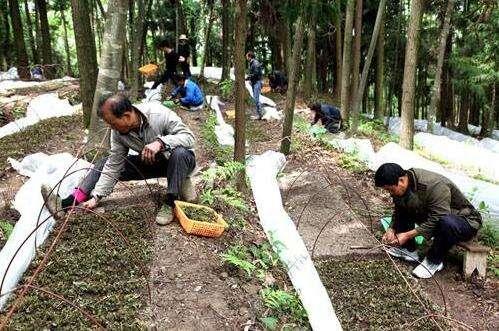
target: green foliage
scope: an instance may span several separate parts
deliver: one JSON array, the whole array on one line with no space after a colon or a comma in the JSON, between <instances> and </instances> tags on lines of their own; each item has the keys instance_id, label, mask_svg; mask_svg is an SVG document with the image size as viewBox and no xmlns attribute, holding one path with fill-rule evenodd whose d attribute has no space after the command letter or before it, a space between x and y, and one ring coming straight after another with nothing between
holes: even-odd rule
<instances>
[{"instance_id":1,"label":"green foliage","mask_svg":"<svg viewBox=\"0 0 499 331\"><path fill-rule=\"evenodd\" d=\"M300 116L295 116L294 120L293 121L293 126L296 131L303 133L308 133L311 126L310 124L304 117Z\"/></svg>"},{"instance_id":2,"label":"green foliage","mask_svg":"<svg viewBox=\"0 0 499 331\"><path fill-rule=\"evenodd\" d=\"M355 151L350 153L346 152L340 154L338 161L340 162L338 164L343 168L351 171L355 173L363 173L367 171L368 169L366 165L361 161L360 160L358 156L358 152Z\"/></svg>"},{"instance_id":3,"label":"green foliage","mask_svg":"<svg viewBox=\"0 0 499 331\"><path fill-rule=\"evenodd\" d=\"M208 169L202 173L202 177L203 181L210 182L214 182L215 180L220 181L231 181L235 179L236 174L243 170L246 167L242 163L234 161L228 161L222 166L218 165L214 167Z\"/></svg>"},{"instance_id":4,"label":"green foliage","mask_svg":"<svg viewBox=\"0 0 499 331\"><path fill-rule=\"evenodd\" d=\"M234 90L234 81L230 79L226 79L228 80L221 81L219 85L222 98L226 100L229 99L233 96Z\"/></svg>"},{"instance_id":5,"label":"green foliage","mask_svg":"<svg viewBox=\"0 0 499 331\"><path fill-rule=\"evenodd\" d=\"M492 221L484 221L483 225L482 226L479 231L478 236L479 240L484 244L490 247L497 249L499 248L499 232L498 227L494 225Z\"/></svg>"},{"instance_id":6,"label":"green foliage","mask_svg":"<svg viewBox=\"0 0 499 331\"><path fill-rule=\"evenodd\" d=\"M220 146L218 142L215 134L216 118L214 114L210 114L206 121L203 125L201 129L201 133L204 140L208 148L207 149L212 155L217 163L218 164L222 165L232 160L233 158L233 147L225 146Z\"/></svg>"},{"instance_id":7,"label":"green foliage","mask_svg":"<svg viewBox=\"0 0 499 331\"><path fill-rule=\"evenodd\" d=\"M271 309L276 315L290 317L292 322L300 324L307 324L307 314L300 301L296 294L284 290L271 288L269 287L261 290L260 293L263 300L265 306Z\"/></svg>"},{"instance_id":8,"label":"green foliage","mask_svg":"<svg viewBox=\"0 0 499 331\"><path fill-rule=\"evenodd\" d=\"M267 271L275 267L279 264L279 259L276 253L272 249L268 242L265 242L259 245L251 244L249 248L240 244L233 245L228 248L225 253L221 254L222 259L229 264L246 272L249 278L252 274L256 274L262 281Z\"/></svg>"},{"instance_id":9,"label":"green foliage","mask_svg":"<svg viewBox=\"0 0 499 331\"><path fill-rule=\"evenodd\" d=\"M257 267L248 259L250 259L247 248L241 245L236 245L228 248L226 252L221 255L223 261L229 264L246 272L248 277L250 277L252 273Z\"/></svg>"},{"instance_id":10,"label":"green foliage","mask_svg":"<svg viewBox=\"0 0 499 331\"><path fill-rule=\"evenodd\" d=\"M358 133L359 133L368 137L371 138L379 139L382 144L386 144L390 142L398 142L398 136L394 135L388 133L384 125L383 121L379 120L367 120L361 117L360 124L358 127Z\"/></svg>"},{"instance_id":11,"label":"green foliage","mask_svg":"<svg viewBox=\"0 0 499 331\"><path fill-rule=\"evenodd\" d=\"M279 321L276 317L270 316L266 317L260 318L260 320L266 329L272 330L276 330Z\"/></svg>"},{"instance_id":12,"label":"green foliage","mask_svg":"<svg viewBox=\"0 0 499 331\"><path fill-rule=\"evenodd\" d=\"M14 228L12 224L4 220L0 219L0 230L3 234L6 240L7 239L9 238Z\"/></svg>"}]
</instances>

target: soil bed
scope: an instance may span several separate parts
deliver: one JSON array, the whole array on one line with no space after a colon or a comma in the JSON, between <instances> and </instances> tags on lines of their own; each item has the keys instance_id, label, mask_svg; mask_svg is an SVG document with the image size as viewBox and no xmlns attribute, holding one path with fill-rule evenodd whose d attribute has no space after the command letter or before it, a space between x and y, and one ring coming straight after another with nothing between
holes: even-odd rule
<instances>
[{"instance_id":1,"label":"soil bed","mask_svg":"<svg viewBox=\"0 0 499 331\"><path fill-rule=\"evenodd\" d=\"M156 207L151 203L132 206L129 201L113 207L115 212L103 215L110 223L93 214L81 214L70 221L48 263L35 281L36 286L53 292L78 305L95 317L106 328L114 329L131 328L142 328L147 324L139 318L139 313L148 300L147 281L151 251L152 233L149 223ZM21 306L10 322L9 327L13 329L42 329L65 328L75 329L92 328L92 324L83 314L61 301L48 296L36 290L30 290L22 302ZM24 284L43 258L41 254L33 264L19 284ZM47 242L47 245L51 243L61 224L59 224ZM125 237L127 242L122 239L121 234Z\"/></svg>"}]
</instances>

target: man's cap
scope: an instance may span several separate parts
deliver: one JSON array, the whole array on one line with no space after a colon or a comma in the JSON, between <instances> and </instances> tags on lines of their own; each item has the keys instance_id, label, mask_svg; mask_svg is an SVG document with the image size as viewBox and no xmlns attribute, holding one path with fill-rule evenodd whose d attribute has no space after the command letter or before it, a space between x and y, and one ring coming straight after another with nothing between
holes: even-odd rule
<instances>
[{"instance_id":1,"label":"man's cap","mask_svg":"<svg viewBox=\"0 0 499 331\"><path fill-rule=\"evenodd\" d=\"M179 37L179 40L187 40L188 39L186 35L185 34L181 34Z\"/></svg>"}]
</instances>

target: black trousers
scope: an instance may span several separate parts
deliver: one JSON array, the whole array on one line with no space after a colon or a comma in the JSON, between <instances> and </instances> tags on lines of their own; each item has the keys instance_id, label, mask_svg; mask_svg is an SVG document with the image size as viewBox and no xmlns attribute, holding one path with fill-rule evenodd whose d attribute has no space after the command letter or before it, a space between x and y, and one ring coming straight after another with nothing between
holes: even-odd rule
<instances>
[{"instance_id":1,"label":"black trousers","mask_svg":"<svg viewBox=\"0 0 499 331\"><path fill-rule=\"evenodd\" d=\"M163 154L158 153L156 162L150 165L143 163L140 155L127 155L124 168L120 174L119 179L121 181L140 180L144 179L166 177L167 179L167 194L179 197L183 182L194 169L196 164L195 157L193 152L183 147L176 147L172 152L169 159L166 159ZM79 188L88 194L93 190L101 175L101 173L107 158L104 158L97 161L94 167L83 180Z\"/></svg>"},{"instance_id":2,"label":"black trousers","mask_svg":"<svg viewBox=\"0 0 499 331\"><path fill-rule=\"evenodd\" d=\"M477 230L471 227L464 217L450 214L440 218L438 225L433 235L433 242L427 254L427 258L433 263L441 263L449 250L458 242L470 240L476 234ZM394 227L395 233L400 233L409 231L415 229L415 222L410 220L410 218L402 218ZM410 251L414 251L416 247L415 239L413 238L404 245L402 246Z\"/></svg>"}]
</instances>

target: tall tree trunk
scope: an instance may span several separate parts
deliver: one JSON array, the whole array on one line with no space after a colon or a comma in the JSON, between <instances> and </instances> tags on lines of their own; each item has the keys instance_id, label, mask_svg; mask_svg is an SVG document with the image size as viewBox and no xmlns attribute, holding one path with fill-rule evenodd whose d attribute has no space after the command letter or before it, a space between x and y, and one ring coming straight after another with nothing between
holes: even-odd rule
<instances>
[{"instance_id":1,"label":"tall tree trunk","mask_svg":"<svg viewBox=\"0 0 499 331\"><path fill-rule=\"evenodd\" d=\"M204 69L207 61L207 57L209 52L209 44L211 31L215 16L214 13L214 4L208 4L209 10L209 18L208 23L206 27L204 39L204 53L202 58L200 71L199 78L201 80L204 76Z\"/></svg>"},{"instance_id":2,"label":"tall tree trunk","mask_svg":"<svg viewBox=\"0 0 499 331\"><path fill-rule=\"evenodd\" d=\"M138 97L138 93L140 82L140 75L138 69L140 66L140 54L141 46L143 39L143 35L145 19L146 10L145 9L145 0L136 0L137 6L137 13L135 17L133 27L134 27L133 32L131 36L131 52L130 75L129 79L131 88L130 94L133 101Z\"/></svg>"},{"instance_id":3,"label":"tall tree trunk","mask_svg":"<svg viewBox=\"0 0 499 331\"><path fill-rule=\"evenodd\" d=\"M336 54L336 68L334 81L336 86L334 88L335 93L335 97L338 101L341 99L341 95L342 87L341 89L342 77L342 31L341 26L342 28L341 6L339 1L337 4L338 8L335 18L336 34L335 32L336 40L335 44Z\"/></svg>"},{"instance_id":4,"label":"tall tree trunk","mask_svg":"<svg viewBox=\"0 0 499 331\"><path fill-rule=\"evenodd\" d=\"M288 60L289 70L288 88L286 98L286 103L284 112L285 116L283 124L283 131L280 149L281 152L286 155L289 153L291 144L292 127L293 123L295 103L296 89L300 77L299 72L300 72L301 52L303 41L303 36L304 24L302 16L299 16L295 24L296 24L293 49L292 54L292 58Z\"/></svg>"},{"instance_id":5,"label":"tall tree trunk","mask_svg":"<svg viewBox=\"0 0 499 331\"><path fill-rule=\"evenodd\" d=\"M408 29L404 69L402 104L402 112L400 138L400 145L405 148L411 150L413 149L414 127L414 106L415 84L415 73L417 62L417 55L421 20L423 8L423 0L411 0L411 9Z\"/></svg>"},{"instance_id":6,"label":"tall tree trunk","mask_svg":"<svg viewBox=\"0 0 499 331\"><path fill-rule=\"evenodd\" d=\"M235 136L234 157L234 161L244 164L246 155L245 136L246 126L245 121L246 117L245 112L245 60L244 56L245 50L246 28L246 12L247 0L236 0L235 11L235 45L234 50L235 72ZM242 191L245 187L245 173L243 169L237 177L237 188Z\"/></svg>"},{"instance_id":7,"label":"tall tree trunk","mask_svg":"<svg viewBox=\"0 0 499 331\"><path fill-rule=\"evenodd\" d=\"M487 106L483 107L482 120L480 135L484 137L490 137L494 128L494 116L496 104L496 85L494 81L491 86L491 101L490 108Z\"/></svg>"},{"instance_id":8,"label":"tall tree trunk","mask_svg":"<svg viewBox=\"0 0 499 331\"><path fill-rule=\"evenodd\" d=\"M64 42L66 57L66 75L70 76L74 76L73 75L71 67L71 57L67 31L67 23L64 11L62 8L60 11L61 18L63 25L63 32Z\"/></svg>"},{"instance_id":9,"label":"tall tree trunk","mask_svg":"<svg viewBox=\"0 0 499 331\"><path fill-rule=\"evenodd\" d=\"M30 47L32 55L33 63L36 63L35 64L40 62L39 59L38 52L36 46L35 39L33 33L33 26L31 16L28 5L28 1L24 0L24 7L26 16L26 20L28 31L28 35Z\"/></svg>"},{"instance_id":10,"label":"tall tree trunk","mask_svg":"<svg viewBox=\"0 0 499 331\"><path fill-rule=\"evenodd\" d=\"M0 19L1 23L0 36L1 37L0 44L0 64L3 71L9 70L7 66L11 64L10 51L12 47L10 43L11 38L10 33L10 26L8 17L9 13L7 2L3 1L0 4Z\"/></svg>"},{"instance_id":11,"label":"tall tree trunk","mask_svg":"<svg viewBox=\"0 0 499 331\"><path fill-rule=\"evenodd\" d=\"M38 10L40 22L41 33L42 43L41 47L42 51L42 63L45 65L49 65L53 64L52 59L52 51L50 35L48 20L47 15L47 5L45 0L35 0L36 6ZM52 69L47 70L49 77L53 77L54 73Z\"/></svg>"},{"instance_id":12,"label":"tall tree trunk","mask_svg":"<svg viewBox=\"0 0 499 331\"><path fill-rule=\"evenodd\" d=\"M456 129L460 132L465 134L469 134L468 127L468 120L470 108L471 100L471 98L469 94L464 94L466 95L461 96L461 100L459 112L459 120L458 125Z\"/></svg>"},{"instance_id":13,"label":"tall tree trunk","mask_svg":"<svg viewBox=\"0 0 499 331\"><path fill-rule=\"evenodd\" d=\"M109 0L106 17L104 39L102 53L100 60L96 87L89 130L89 142L91 147L97 147L101 146L107 149L109 146L109 130L107 130L103 120L97 116L97 112L99 101L103 95L110 93L115 93L117 90L117 85L121 74L124 44L126 33L127 3L121 0Z\"/></svg>"},{"instance_id":14,"label":"tall tree trunk","mask_svg":"<svg viewBox=\"0 0 499 331\"><path fill-rule=\"evenodd\" d=\"M353 52L353 61L351 78L350 99L350 107L349 105L350 112L354 111L356 110L352 108L355 106L355 99L359 88L358 83L359 85L360 66L361 54L362 27L362 20L363 0L356 0L355 11L354 31Z\"/></svg>"},{"instance_id":15,"label":"tall tree trunk","mask_svg":"<svg viewBox=\"0 0 499 331\"><path fill-rule=\"evenodd\" d=\"M78 68L80 79L80 92L81 96L85 127L89 126L97 77L97 67L96 50L94 36L90 23L89 0L71 0L72 8L72 13L76 47Z\"/></svg>"},{"instance_id":16,"label":"tall tree trunk","mask_svg":"<svg viewBox=\"0 0 499 331\"><path fill-rule=\"evenodd\" d=\"M24 35L22 23L19 9L19 5L18 0L9 0L9 6L14 37L16 54L18 73L21 79L27 79L30 77L29 72L29 67L28 56L26 50L24 39Z\"/></svg>"},{"instance_id":17,"label":"tall tree trunk","mask_svg":"<svg viewBox=\"0 0 499 331\"><path fill-rule=\"evenodd\" d=\"M280 57L282 58L282 68L277 68L284 72L288 73L288 63L287 63L289 56L289 35L290 35L286 17L281 17L277 24L280 53Z\"/></svg>"},{"instance_id":18,"label":"tall tree trunk","mask_svg":"<svg viewBox=\"0 0 499 331\"><path fill-rule=\"evenodd\" d=\"M353 20L354 8L355 4L354 0L348 0L346 10L343 51L341 85L341 115L344 123L348 123L349 119L350 111L350 102L351 84L350 84L352 48L352 36Z\"/></svg>"},{"instance_id":19,"label":"tall tree trunk","mask_svg":"<svg viewBox=\"0 0 499 331\"><path fill-rule=\"evenodd\" d=\"M307 53L305 70L304 91L303 89L305 99L308 100L316 93L316 80L314 77L314 75L316 79L316 69L315 63L316 53L316 20L317 12L316 14L317 7L315 1L313 1L309 4L310 8L310 19L308 29L308 38Z\"/></svg>"},{"instance_id":20,"label":"tall tree trunk","mask_svg":"<svg viewBox=\"0 0 499 331\"><path fill-rule=\"evenodd\" d=\"M439 42L437 59L437 63L435 71L435 79L434 83L432 96L427 118L428 122L428 132L433 132L435 126L437 110L437 107L440 103L441 91L442 69L444 60L444 56L446 47L446 42L449 34L450 26L450 22L454 5L454 0L448 0L441 33L440 35Z\"/></svg>"},{"instance_id":21,"label":"tall tree trunk","mask_svg":"<svg viewBox=\"0 0 499 331\"><path fill-rule=\"evenodd\" d=\"M360 82L357 92L354 99L354 103L352 109L352 125L351 129L354 133L357 129L359 120L360 108L360 104L363 96L365 92L370 66L374 52L378 39L379 32L383 21L384 10L386 2L386 0L381 0L379 3L377 14L368 52L364 65Z\"/></svg>"},{"instance_id":22,"label":"tall tree trunk","mask_svg":"<svg viewBox=\"0 0 499 331\"><path fill-rule=\"evenodd\" d=\"M226 80L230 78L230 64L229 41L230 35L229 29L230 11L229 13L230 7L230 0L221 0L222 8L222 74L221 79L222 81Z\"/></svg>"},{"instance_id":23,"label":"tall tree trunk","mask_svg":"<svg viewBox=\"0 0 499 331\"><path fill-rule=\"evenodd\" d=\"M382 119L385 112L384 87L384 47L385 43L384 18L381 23L380 28L378 39L376 47L376 72L375 95L375 102L374 119Z\"/></svg>"}]
</instances>

